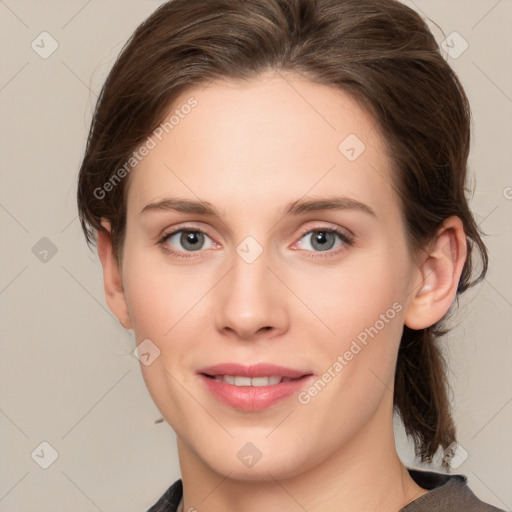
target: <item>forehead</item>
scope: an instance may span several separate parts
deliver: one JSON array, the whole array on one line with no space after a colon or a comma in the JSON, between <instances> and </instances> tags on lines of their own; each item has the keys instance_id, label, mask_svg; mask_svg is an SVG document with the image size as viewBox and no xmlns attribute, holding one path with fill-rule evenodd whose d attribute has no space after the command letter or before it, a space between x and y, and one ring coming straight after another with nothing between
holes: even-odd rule
<instances>
[{"instance_id":1,"label":"forehead","mask_svg":"<svg viewBox=\"0 0 512 512\"><path fill-rule=\"evenodd\" d=\"M316 195L334 194L345 195L386 208L386 201L394 199L391 184L391 163L386 153L385 141L380 137L375 120L347 94L335 88L311 82L297 76L272 73L245 82L224 80L189 89L178 97L159 128L152 136L154 146L131 173L128 200L128 210L140 211L147 203L172 196L206 200L221 207L265 208L290 202L307 194Z\"/></svg>"}]
</instances>

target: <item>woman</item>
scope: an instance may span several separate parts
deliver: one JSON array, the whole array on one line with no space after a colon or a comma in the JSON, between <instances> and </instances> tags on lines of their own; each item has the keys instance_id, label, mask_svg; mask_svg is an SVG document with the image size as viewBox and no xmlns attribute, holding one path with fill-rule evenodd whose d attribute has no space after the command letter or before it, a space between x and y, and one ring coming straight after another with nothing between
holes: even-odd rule
<instances>
[{"instance_id":1,"label":"woman","mask_svg":"<svg viewBox=\"0 0 512 512\"><path fill-rule=\"evenodd\" d=\"M488 256L464 194L470 135L470 110L460 82L440 54L433 36L416 12L393 0L174 0L163 5L137 29L111 71L99 98L79 178L78 201L81 220L88 241L97 243L108 305L124 327L135 331L144 380L156 405L177 434L181 475L150 511L348 510L353 511L498 511L480 501L467 487L465 478L405 468L395 449L392 412L398 412L422 462L453 451L456 439L447 396L443 361L435 342L446 330L443 323L456 297L485 276ZM481 255L482 269L474 272L474 253Z\"/></svg>"}]
</instances>

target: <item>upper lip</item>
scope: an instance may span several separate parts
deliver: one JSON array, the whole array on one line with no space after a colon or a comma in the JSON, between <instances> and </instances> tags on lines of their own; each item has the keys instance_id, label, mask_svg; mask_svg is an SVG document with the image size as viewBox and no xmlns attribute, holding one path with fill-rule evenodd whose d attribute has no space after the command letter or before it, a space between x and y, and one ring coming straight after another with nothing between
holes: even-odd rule
<instances>
[{"instance_id":1,"label":"upper lip","mask_svg":"<svg viewBox=\"0 0 512 512\"><path fill-rule=\"evenodd\" d=\"M255 378L256 377L275 376L279 376L283 378L297 378L312 374L311 372L294 369L281 366L269 363L260 363L253 365L244 365L236 363L223 363L205 367L198 370L198 373L213 376L219 375L240 376Z\"/></svg>"}]
</instances>

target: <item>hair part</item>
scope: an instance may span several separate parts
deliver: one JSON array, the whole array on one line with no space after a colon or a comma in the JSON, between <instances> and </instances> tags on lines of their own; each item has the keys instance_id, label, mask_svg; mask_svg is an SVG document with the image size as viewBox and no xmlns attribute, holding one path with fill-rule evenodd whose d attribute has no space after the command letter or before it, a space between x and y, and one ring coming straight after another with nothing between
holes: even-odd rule
<instances>
[{"instance_id":1,"label":"hair part","mask_svg":"<svg viewBox=\"0 0 512 512\"><path fill-rule=\"evenodd\" d=\"M102 89L95 110L79 175L78 192L79 217L88 243L93 245L96 230L104 230L101 219L109 219L115 258L121 263L126 221L126 195L129 179L123 179L100 199L94 194L127 162L135 149L157 128L178 96L192 87L220 79L249 80L270 70L295 73L317 83L332 86L349 94L373 116L387 145L388 155L394 165L393 184L401 200L402 212L411 250L423 247L434 237L443 220L455 214L462 220L467 239L468 254L458 286L457 295L484 278L487 269L488 255L477 225L469 208L465 188L470 139L470 107L462 86L454 72L446 62L425 22L415 11L394 0L173 0L162 5L138 27L121 52ZM455 439L455 429L450 410L444 361L436 342L446 331L441 321L427 329L414 330L404 327L396 368L394 403L422 461L430 461L439 447L446 449ZM474 272L473 252L478 252L481 258L481 272Z\"/></svg>"}]
</instances>

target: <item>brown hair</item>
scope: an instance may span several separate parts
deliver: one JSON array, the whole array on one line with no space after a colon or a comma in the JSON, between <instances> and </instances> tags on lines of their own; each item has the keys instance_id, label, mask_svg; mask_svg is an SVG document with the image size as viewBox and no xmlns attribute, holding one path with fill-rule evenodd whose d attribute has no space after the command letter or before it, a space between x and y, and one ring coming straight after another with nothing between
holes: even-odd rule
<instances>
[{"instance_id":1,"label":"brown hair","mask_svg":"<svg viewBox=\"0 0 512 512\"><path fill-rule=\"evenodd\" d=\"M107 194L97 193L130 158L133 152L158 126L179 94L191 87L221 78L239 80L250 79L268 70L291 71L315 82L336 87L350 94L373 115L388 146L390 159L395 163L394 185L400 197L411 248L420 248L433 238L443 220L454 214L461 219L467 236L468 254L458 287L458 295L483 278L487 269L488 255L465 196L466 169L470 142L470 110L467 98L457 77L440 53L435 40L426 24L416 12L395 0L174 0L164 4L139 26L121 52L102 89L95 111L79 176L78 205L81 223L89 245L94 241L95 230L102 230L101 218L109 219L115 256L121 263L126 217L126 197L127 179L117 180ZM404 327L396 368L394 402L408 434L413 437L417 453L423 461L431 460L438 447L447 448L455 439L455 430L450 411L444 363L436 339L447 331L441 321L425 330L414 330ZM472 253L476 249L481 257L481 269L474 280Z\"/></svg>"}]
</instances>

